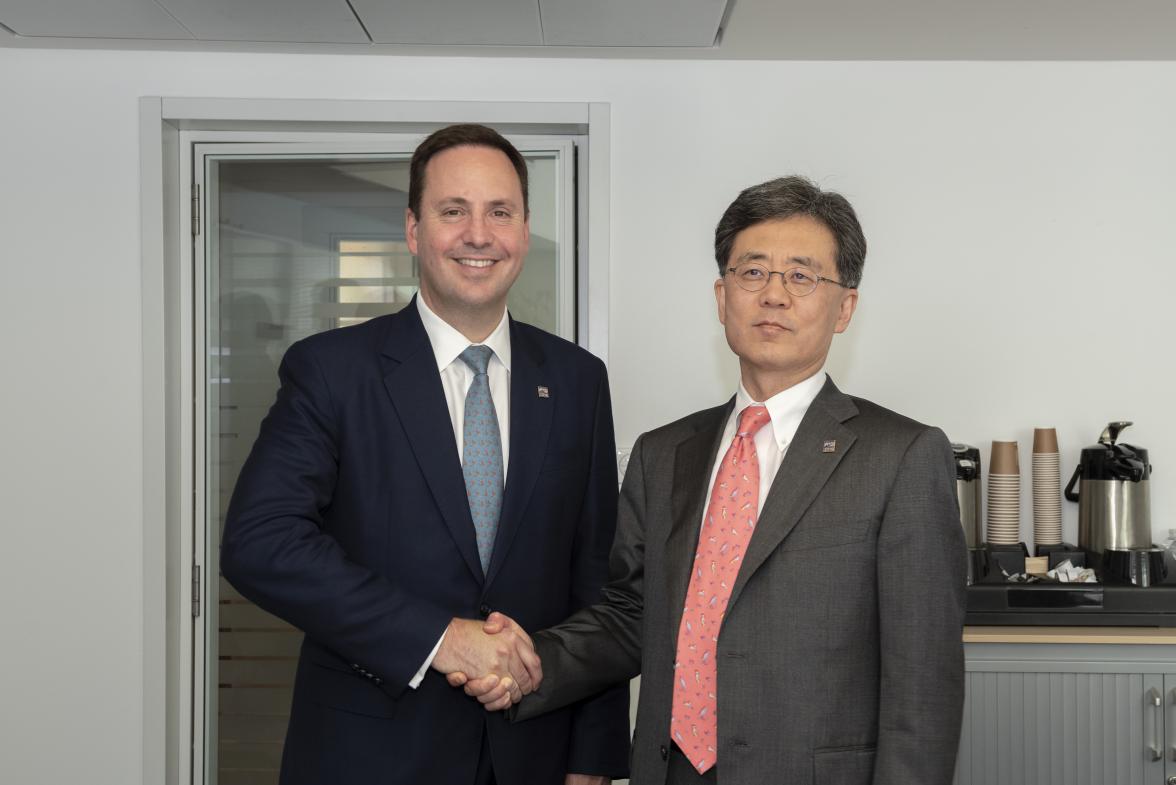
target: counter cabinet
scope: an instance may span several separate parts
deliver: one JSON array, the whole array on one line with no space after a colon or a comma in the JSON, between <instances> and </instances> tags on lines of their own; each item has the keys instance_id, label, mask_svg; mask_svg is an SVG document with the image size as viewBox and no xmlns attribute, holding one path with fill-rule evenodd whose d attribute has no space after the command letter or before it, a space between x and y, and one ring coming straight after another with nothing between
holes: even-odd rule
<instances>
[{"instance_id":1,"label":"counter cabinet","mask_svg":"<svg viewBox=\"0 0 1176 785\"><path fill-rule=\"evenodd\" d=\"M1176 785L1176 630L1141 628L1060 628L970 627L965 629L966 701L955 783L959 785L1167 785Z\"/></svg>"}]
</instances>

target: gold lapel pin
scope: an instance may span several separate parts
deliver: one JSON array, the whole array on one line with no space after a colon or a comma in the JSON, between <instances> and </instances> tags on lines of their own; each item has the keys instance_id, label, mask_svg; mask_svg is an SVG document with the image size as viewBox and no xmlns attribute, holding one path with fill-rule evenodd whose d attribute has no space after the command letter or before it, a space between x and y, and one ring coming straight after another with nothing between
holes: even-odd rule
<instances>
[{"instance_id":1,"label":"gold lapel pin","mask_svg":"<svg viewBox=\"0 0 1176 785\"><path fill-rule=\"evenodd\" d=\"M549 389L545 386L537 386L537 394L539 398L543 398L545 399L550 397Z\"/></svg>"},{"instance_id":2,"label":"gold lapel pin","mask_svg":"<svg viewBox=\"0 0 1176 785\"><path fill-rule=\"evenodd\" d=\"M836 450L836 440L827 440L823 442L822 453L834 453Z\"/></svg>"}]
</instances>

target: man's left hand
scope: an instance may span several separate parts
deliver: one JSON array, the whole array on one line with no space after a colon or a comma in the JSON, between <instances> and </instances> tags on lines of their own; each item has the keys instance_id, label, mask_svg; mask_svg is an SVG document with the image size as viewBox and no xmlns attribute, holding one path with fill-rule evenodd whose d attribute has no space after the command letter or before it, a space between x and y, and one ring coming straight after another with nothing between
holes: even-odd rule
<instances>
[{"instance_id":1,"label":"man's left hand","mask_svg":"<svg viewBox=\"0 0 1176 785\"><path fill-rule=\"evenodd\" d=\"M590 775L568 773L565 779L565 785L609 785L613 781L609 777Z\"/></svg>"}]
</instances>

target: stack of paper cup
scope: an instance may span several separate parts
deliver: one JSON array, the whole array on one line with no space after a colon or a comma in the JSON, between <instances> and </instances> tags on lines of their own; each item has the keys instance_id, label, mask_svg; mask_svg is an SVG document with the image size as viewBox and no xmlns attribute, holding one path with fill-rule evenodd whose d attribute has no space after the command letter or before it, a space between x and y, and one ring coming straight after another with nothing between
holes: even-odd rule
<instances>
[{"instance_id":1,"label":"stack of paper cup","mask_svg":"<svg viewBox=\"0 0 1176 785\"><path fill-rule=\"evenodd\" d=\"M993 441L989 465L987 517L987 543L994 545L1017 545L1020 541L1020 509L1021 499L1020 474L1017 441Z\"/></svg>"},{"instance_id":2,"label":"stack of paper cup","mask_svg":"<svg viewBox=\"0 0 1176 785\"><path fill-rule=\"evenodd\" d=\"M1034 432L1032 463L1033 479L1033 512L1034 542L1036 546L1061 544L1062 538L1060 480L1060 459L1055 428L1036 428Z\"/></svg>"}]
</instances>

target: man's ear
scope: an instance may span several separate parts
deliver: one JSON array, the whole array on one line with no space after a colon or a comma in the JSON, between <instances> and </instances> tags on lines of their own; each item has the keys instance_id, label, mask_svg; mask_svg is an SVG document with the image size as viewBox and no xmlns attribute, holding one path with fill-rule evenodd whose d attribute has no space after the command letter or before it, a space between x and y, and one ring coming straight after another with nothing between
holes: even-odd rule
<instances>
[{"instance_id":1,"label":"man's ear","mask_svg":"<svg viewBox=\"0 0 1176 785\"><path fill-rule=\"evenodd\" d=\"M858 291L855 289L845 291L840 304L840 308L835 328L835 333L843 333L848 327L855 311L858 298Z\"/></svg>"},{"instance_id":2,"label":"man's ear","mask_svg":"<svg viewBox=\"0 0 1176 785\"><path fill-rule=\"evenodd\" d=\"M531 232L530 227L530 213L526 212L523 224L523 244L521 256L524 260L529 253L530 247Z\"/></svg>"},{"instance_id":3,"label":"man's ear","mask_svg":"<svg viewBox=\"0 0 1176 785\"><path fill-rule=\"evenodd\" d=\"M718 317L720 324L725 325L725 292L724 279L721 277L715 280L714 287Z\"/></svg>"},{"instance_id":4,"label":"man's ear","mask_svg":"<svg viewBox=\"0 0 1176 785\"><path fill-rule=\"evenodd\" d=\"M406 243L411 254L417 255L417 239L416 235L417 229L419 223L411 208L405 208L405 235Z\"/></svg>"}]
</instances>

